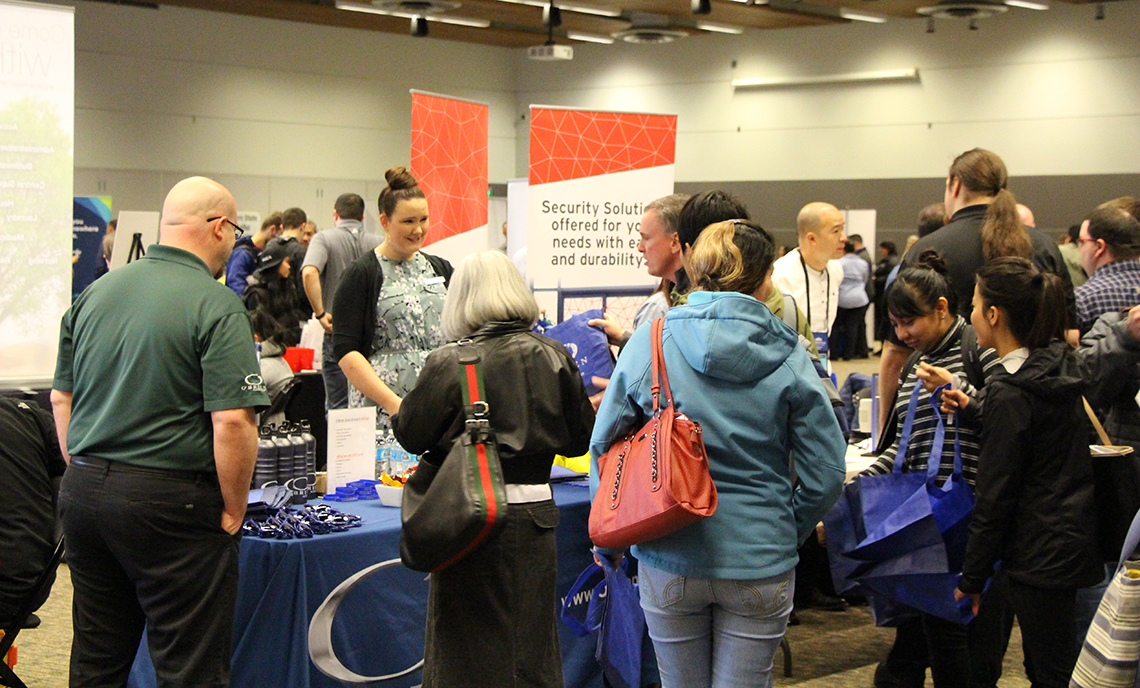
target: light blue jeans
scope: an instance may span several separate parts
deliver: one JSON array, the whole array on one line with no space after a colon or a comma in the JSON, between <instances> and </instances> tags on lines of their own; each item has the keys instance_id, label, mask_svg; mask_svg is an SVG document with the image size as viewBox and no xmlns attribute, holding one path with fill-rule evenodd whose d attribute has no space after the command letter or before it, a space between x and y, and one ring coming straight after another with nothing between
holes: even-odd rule
<instances>
[{"instance_id":1,"label":"light blue jeans","mask_svg":"<svg viewBox=\"0 0 1140 688\"><path fill-rule=\"evenodd\" d=\"M723 580L692 578L669 573L640 563L638 571L640 600L657 657L663 688L769 688L772 684L773 657L783 637L793 605L794 587L794 569L775 577L755 580Z\"/></svg>"}]
</instances>

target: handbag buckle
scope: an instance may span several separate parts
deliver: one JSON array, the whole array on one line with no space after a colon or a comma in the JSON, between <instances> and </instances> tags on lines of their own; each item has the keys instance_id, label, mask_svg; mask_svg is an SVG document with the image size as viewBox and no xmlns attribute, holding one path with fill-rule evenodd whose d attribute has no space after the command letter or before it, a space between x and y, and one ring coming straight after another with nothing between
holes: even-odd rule
<instances>
[{"instance_id":1,"label":"handbag buckle","mask_svg":"<svg viewBox=\"0 0 1140 688\"><path fill-rule=\"evenodd\" d=\"M465 407L466 417L465 423L466 431L470 438L472 443L487 443L490 437L489 410L488 404L484 401L477 401L472 404Z\"/></svg>"}]
</instances>

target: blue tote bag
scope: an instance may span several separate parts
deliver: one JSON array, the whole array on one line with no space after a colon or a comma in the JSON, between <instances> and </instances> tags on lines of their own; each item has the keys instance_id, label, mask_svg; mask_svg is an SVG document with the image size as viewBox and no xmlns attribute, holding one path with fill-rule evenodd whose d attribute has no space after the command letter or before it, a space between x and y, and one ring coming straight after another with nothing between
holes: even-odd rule
<instances>
[{"instance_id":1,"label":"blue tote bag","mask_svg":"<svg viewBox=\"0 0 1140 688\"><path fill-rule=\"evenodd\" d=\"M862 584L876 595L958 623L966 623L971 617L968 607L954 602L953 594L964 558L966 538L974 496L962 477L960 444L955 432L954 470L942 486L937 485L937 475L945 439L945 424L939 410L941 387L929 398L938 422L926 472L902 472L902 465L912 433L919 393L913 394L909 403L893 472L882 476L868 476L857 479L858 487L845 489L844 495L825 521L833 558L832 571L837 587L849 589L852 583Z\"/></svg>"},{"instance_id":2,"label":"blue tote bag","mask_svg":"<svg viewBox=\"0 0 1140 688\"><path fill-rule=\"evenodd\" d=\"M624 557L619 567L613 567L606 556L598 555L597 559L601 564L592 564L585 569L568 592L562 607L561 618L577 636L584 637L594 631L600 632L595 656L608 682L616 688L638 688L642 683L642 652L645 635L645 619L640 604L638 590L627 575L629 557ZM588 590L592 592L584 619L577 618L570 611L573 600L578 594Z\"/></svg>"},{"instance_id":3,"label":"blue tote bag","mask_svg":"<svg viewBox=\"0 0 1140 688\"><path fill-rule=\"evenodd\" d=\"M543 334L563 344L575 362L582 376L588 393L592 395L600 391L591 381L594 376L607 379L611 377L614 369L614 362L607 338L603 330L587 325L589 319L599 319L605 317L602 309L593 309L575 315L553 327L544 330Z\"/></svg>"}]
</instances>

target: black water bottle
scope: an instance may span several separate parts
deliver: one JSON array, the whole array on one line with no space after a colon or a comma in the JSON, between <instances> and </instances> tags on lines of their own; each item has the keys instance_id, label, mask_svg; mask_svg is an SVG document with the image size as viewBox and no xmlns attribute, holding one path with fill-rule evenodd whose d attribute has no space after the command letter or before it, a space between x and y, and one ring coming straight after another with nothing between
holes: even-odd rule
<instances>
[{"instance_id":1,"label":"black water bottle","mask_svg":"<svg viewBox=\"0 0 1140 688\"><path fill-rule=\"evenodd\" d=\"M252 486L255 490L262 488L267 484L275 482L277 478L277 447L272 438L272 429L266 425L260 429L257 456Z\"/></svg>"},{"instance_id":2,"label":"black water bottle","mask_svg":"<svg viewBox=\"0 0 1140 688\"><path fill-rule=\"evenodd\" d=\"M315 481L316 477L315 466L316 441L315 437L311 432L309 422L304 420L299 423L301 436L304 440L306 445L306 498L311 499L316 496L315 487Z\"/></svg>"}]
</instances>

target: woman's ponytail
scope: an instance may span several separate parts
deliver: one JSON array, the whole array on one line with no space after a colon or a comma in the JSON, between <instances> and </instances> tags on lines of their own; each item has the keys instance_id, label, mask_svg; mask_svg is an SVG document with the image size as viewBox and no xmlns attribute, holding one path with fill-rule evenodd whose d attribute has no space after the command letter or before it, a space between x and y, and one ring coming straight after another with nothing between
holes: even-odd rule
<instances>
[{"instance_id":1,"label":"woman's ponytail","mask_svg":"<svg viewBox=\"0 0 1140 688\"><path fill-rule=\"evenodd\" d=\"M1063 339L1067 316L1065 294L1061 278L1055 274L1039 272L1032 279L1032 286L1037 293L1038 305L1032 327L1023 342L1030 350L1046 346L1055 339Z\"/></svg>"}]
</instances>

